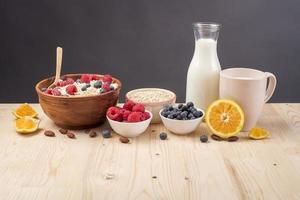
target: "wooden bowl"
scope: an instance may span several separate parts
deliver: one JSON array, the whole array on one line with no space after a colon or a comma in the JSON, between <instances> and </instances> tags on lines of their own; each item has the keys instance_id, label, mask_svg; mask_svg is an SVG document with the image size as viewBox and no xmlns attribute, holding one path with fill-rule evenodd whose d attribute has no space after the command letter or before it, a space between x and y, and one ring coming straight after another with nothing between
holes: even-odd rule
<instances>
[{"instance_id":1,"label":"wooden bowl","mask_svg":"<svg viewBox=\"0 0 300 200\"><path fill-rule=\"evenodd\" d=\"M55 96L47 94L42 92L42 88L46 88L54 81L54 77L42 80L38 83L35 88L37 93L39 97L39 102L43 110L48 117L56 124L61 127L69 129L82 129L94 127L106 121L106 112L108 108L117 104L121 87L121 83L118 79L114 78L112 80L118 84L118 88L109 92L95 95L91 96L74 96L70 97L62 96ZM63 76L72 78L76 80L81 77L81 74L69 74ZM103 77L102 75L98 75L96 76Z\"/></svg>"}]
</instances>

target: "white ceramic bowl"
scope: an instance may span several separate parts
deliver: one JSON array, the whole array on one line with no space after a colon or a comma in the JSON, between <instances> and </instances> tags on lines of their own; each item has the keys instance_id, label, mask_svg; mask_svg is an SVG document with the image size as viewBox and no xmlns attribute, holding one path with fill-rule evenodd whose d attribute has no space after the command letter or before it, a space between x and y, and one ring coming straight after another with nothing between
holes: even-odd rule
<instances>
[{"instance_id":1,"label":"white ceramic bowl","mask_svg":"<svg viewBox=\"0 0 300 200\"><path fill-rule=\"evenodd\" d=\"M150 115L150 118L144 121L138 122L120 122L112 120L106 116L107 119L112 129L117 133L122 136L132 138L132 137L136 137L145 132L149 125L152 119L152 113L146 110Z\"/></svg>"},{"instance_id":2,"label":"white ceramic bowl","mask_svg":"<svg viewBox=\"0 0 300 200\"><path fill-rule=\"evenodd\" d=\"M127 92L126 96L125 96L127 100L132 100L132 101L137 103L141 103L145 106L146 110L149 110L153 115L153 119L152 117L151 123L160 123L161 121L161 119L159 115L160 110L166 105L175 104L176 100L176 94L173 92L169 90L158 88L140 88L142 89L137 89ZM155 93L165 93L169 95L169 98L164 100L154 102L146 101L147 100L140 101L136 101L136 99L131 97L138 94L139 93L148 92L146 91L150 91L155 97Z\"/></svg>"},{"instance_id":3,"label":"white ceramic bowl","mask_svg":"<svg viewBox=\"0 0 300 200\"><path fill-rule=\"evenodd\" d=\"M200 109L196 108L197 110L202 112L203 114L203 116L199 118L188 120L183 120L169 119L161 115L161 113L163 110L162 108L159 113L159 114L165 127L170 131L176 134L178 134L183 135L188 134L196 130L201 122L202 122L202 120L205 115L204 111Z\"/></svg>"}]
</instances>

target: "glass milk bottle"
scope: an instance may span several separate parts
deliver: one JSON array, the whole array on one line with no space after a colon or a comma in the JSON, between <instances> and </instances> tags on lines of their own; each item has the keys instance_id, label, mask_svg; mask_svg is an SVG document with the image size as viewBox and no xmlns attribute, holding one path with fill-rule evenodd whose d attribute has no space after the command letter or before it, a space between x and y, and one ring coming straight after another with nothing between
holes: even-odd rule
<instances>
[{"instance_id":1,"label":"glass milk bottle","mask_svg":"<svg viewBox=\"0 0 300 200\"><path fill-rule=\"evenodd\" d=\"M195 39L195 47L194 54L189 67L187 76L186 95L186 102L190 101L194 102L195 106L204 110L206 110L209 104L215 100L219 98L219 74L221 70L219 60L217 54L217 41L221 25L214 23L203 23L194 23L193 27Z\"/></svg>"}]
</instances>

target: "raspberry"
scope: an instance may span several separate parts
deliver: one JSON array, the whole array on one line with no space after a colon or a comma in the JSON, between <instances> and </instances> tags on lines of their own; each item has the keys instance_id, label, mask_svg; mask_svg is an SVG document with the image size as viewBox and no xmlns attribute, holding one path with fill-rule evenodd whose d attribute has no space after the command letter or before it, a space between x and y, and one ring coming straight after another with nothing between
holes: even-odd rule
<instances>
[{"instance_id":1,"label":"raspberry","mask_svg":"<svg viewBox=\"0 0 300 200\"><path fill-rule=\"evenodd\" d=\"M110 107L107 112L107 116L112 120L119 121L121 122L123 119L122 115L119 108L115 107Z\"/></svg>"},{"instance_id":2,"label":"raspberry","mask_svg":"<svg viewBox=\"0 0 300 200\"><path fill-rule=\"evenodd\" d=\"M66 82L67 85L72 84L75 82L72 78L67 78L65 82Z\"/></svg>"},{"instance_id":3,"label":"raspberry","mask_svg":"<svg viewBox=\"0 0 300 200\"><path fill-rule=\"evenodd\" d=\"M109 74L105 75L104 74L103 81L103 82L110 83L112 82L112 78L111 75L107 75Z\"/></svg>"},{"instance_id":4,"label":"raspberry","mask_svg":"<svg viewBox=\"0 0 300 200\"><path fill-rule=\"evenodd\" d=\"M68 85L66 88L66 92L71 95L74 95L77 91L77 89L75 85Z\"/></svg>"},{"instance_id":5,"label":"raspberry","mask_svg":"<svg viewBox=\"0 0 300 200\"><path fill-rule=\"evenodd\" d=\"M63 87L67 85L67 82L65 81L59 81L59 83L58 81L56 85L59 87Z\"/></svg>"},{"instance_id":6,"label":"raspberry","mask_svg":"<svg viewBox=\"0 0 300 200\"><path fill-rule=\"evenodd\" d=\"M129 122L140 122L142 117L142 113L140 112L131 112L128 117L127 120Z\"/></svg>"},{"instance_id":7,"label":"raspberry","mask_svg":"<svg viewBox=\"0 0 300 200\"><path fill-rule=\"evenodd\" d=\"M90 75L86 74L83 74L81 77L80 81L82 82L80 83L90 83Z\"/></svg>"},{"instance_id":8,"label":"raspberry","mask_svg":"<svg viewBox=\"0 0 300 200\"><path fill-rule=\"evenodd\" d=\"M52 90L52 94L55 96L61 96L61 92L57 89L59 88L55 88Z\"/></svg>"},{"instance_id":9,"label":"raspberry","mask_svg":"<svg viewBox=\"0 0 300 200\"><path fill-rule=\"evenodd\" d=\"M90 75L90 80L99 80L99 77L97 75L93 74Z\"/></svg>"},{"instance_id":10,"label":"raspberry","mask_svg":"<svg viewBox=\"0 0 300 200\"><path fill-rule=\"evenodd\" d=\"M132 111L132 109L135 104L133 101L129 100L123 105L123 108L127 110Z\"/></svg>"},{"instance_id":11,"label":"raspberry","mask_svg":"<svg viewBox=\"0 0 300 200\"><path fill-rule=\"evenodd\" d=\"M146 120L150 118L150 113L148 112L144 112L141 119L142 119L142 121Z\"/></svg>"},{"instance_id":12,"label":"raspberry","mask_svg":"<svg viewBox=\"0 0 300 200\"><path fill-rule=\"evenodd\" d=\"M127 121L128 119L128 117L131 113L131 111L127 110L124 109L123 118L123 120Z\"/></svg>"},{"instance_id":13,"label":"raspberry","mask_svg":"<svg viewBox=\"0 0 300 200\"><path fill-rule=\"evenodd\" d=\"M110 85L105 83L105 84L102 85L102 90L103 88L104 92L107 92L111 90Z\"/></svg>"},{"instance_id":14,"label":"raspberry","mask_svg":"<svg viewBox=\"0 0 300 200\"><path fill-rule=\"evenodd\" d=\"M49 88L44 92L50 95L52 95L52 90L53 89Z\"/></svg>"},{"instance_id":15,"label":"raspberry","mask_svg":"<svg viewBox=\"0 0 300 200\"><path fill-rule=\"evenodd\" d=\"M143 104L137 104L132 107L132 111L139 112L143 112L141 113L145 112L145 108Z\"/></svg>"}]
</instances>

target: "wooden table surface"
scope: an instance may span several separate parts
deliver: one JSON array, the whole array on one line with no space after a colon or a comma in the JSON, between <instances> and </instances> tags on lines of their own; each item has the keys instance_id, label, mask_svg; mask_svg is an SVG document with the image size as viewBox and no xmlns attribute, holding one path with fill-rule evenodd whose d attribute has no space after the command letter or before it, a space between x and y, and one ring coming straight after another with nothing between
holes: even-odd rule
<instances>
[{"instance_id":1,"label":"wooden table surface","mask_svg":"<svg viewBox=\"0 0 300 200\"><path fill-rule=\"evenodd\" d=\"M104 139L100 136L91 139L84 131L75 131L77 139L73 140L59 133L57 128L43 113L39 105L35 103L34 107L39 113L41 120L40 129L50 129L56 132L56 137L51 138L44 135L42 130L35 134L24 136L16 133L14 127L14 118L10 112L19 105L15 104L0 104L0 199L26 199L30 200L39 199L63 200L70 199L114 199L118 200L129 199L220 199L224 200L245 199L280 199L285 200L300 199L300 104L266 104L257 126L267 128L271 133L271 138L259 141L249 140L245 133L240 135L240 140L234 143L214 141L210 138L209 143L200 143L199 134L209 133L204 122L195 133L187 136L179 136L172 134L168 134L169 139L165 141L159 140L159 132L166 131L161 124L150 126L146 133L137 138L130 140L130 144L120 143L118 135L114 134L111 139ZM94 129L98 132L109 125Z\"/></svg>"}]
</instances>

